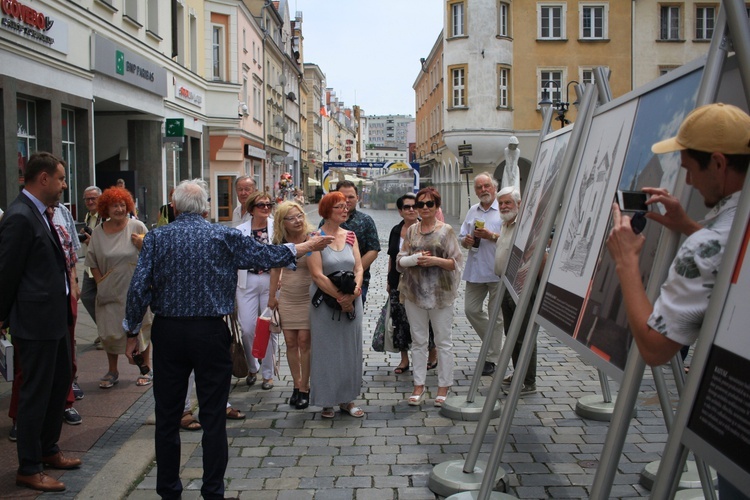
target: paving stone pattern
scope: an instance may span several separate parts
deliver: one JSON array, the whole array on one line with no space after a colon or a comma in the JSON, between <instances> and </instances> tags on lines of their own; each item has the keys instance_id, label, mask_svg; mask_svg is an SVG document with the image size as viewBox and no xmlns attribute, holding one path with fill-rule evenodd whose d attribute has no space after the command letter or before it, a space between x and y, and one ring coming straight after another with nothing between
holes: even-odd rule
<instances>
[{"instance_id":1,"label":"paving stone pattern","mask_svg":"<svg viewBox=\"0 0 750 500\"><path fill-rule=\"evenodd\" d=\"M271 391L262 391L259 384L248 388L242 379L235 379L229 401L247 414L246 421L229 421L230 460L226 474L227 495L256 500L337 499L416 500L437 498L428 488L428 476L434 465L450 460L466 459L477 423L443 418L432 404L438 381L434 371L428 375L427 386L431 396L421 408L408 406L406 400L412 389L411 373L398 376L392 373L400 356L373 352L370 343L377 316L386 298L387 238L391 227L400 221L397 211L363 210L376 220L383 250L374 265L364 320L364 381L360 404L367 414L362 420L339 414L332 420L321 419L319 407L298 412L285 403L293 388L282 347L281 376ZM510 494L520 498L587 498L609 424L580 418L574 410L579 397L600 393L598 373L561 342L541 331L538 340L538 393L520 399L503 457ZM648 496L649 492L639 485L640 472L646 464L659 458L667 437L650 372L645 375L637 415L628 434L612 490L612 498ZM456 359L454 394L468 391L481 343L463 314L463 284L461 297L456 301L453 334ZM199 498L202 469L201 433L182 432L184 462L181 473L185 499ZM156 499L154 466L128 496L132 499ZM478 459L487 460L496 435L497 418L491 424ZM491 379L483 376L479 391L486 395ZM458 232L460 220L448 220ZM315 210L310 218L320 220ZM613 395L618 386L612 381Z\"/></svg>"}]
</instances>

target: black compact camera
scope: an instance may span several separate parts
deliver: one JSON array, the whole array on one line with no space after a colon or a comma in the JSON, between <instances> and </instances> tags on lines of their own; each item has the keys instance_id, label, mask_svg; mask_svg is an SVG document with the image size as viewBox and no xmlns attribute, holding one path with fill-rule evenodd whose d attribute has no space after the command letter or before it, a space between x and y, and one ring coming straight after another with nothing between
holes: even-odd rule
<instances>
[{"instance_id":1,"label":"black compact camera","mask_svg":"<svg viewBox=\"0 0 750 500\"><path fill-rule=\"evenodd\" d=\"M84 226L83 229L84 233L79 233L78 237L80 242L85 242L86 238L86 235L91 236L92 232L91 228L87 226Z\"/></svg>"},{"instance_id":2,"label":"black compact camera","mask_svg":"<svg viewBox=\"0 0 750 500\"><path fill-rule=\"evenodd\" d=\"M150 372L150 368L146 365L143 354L139 353L133 355L133 361L138 367L140 371L141 375L146 375Z\"/></svg>"}]
</instances>

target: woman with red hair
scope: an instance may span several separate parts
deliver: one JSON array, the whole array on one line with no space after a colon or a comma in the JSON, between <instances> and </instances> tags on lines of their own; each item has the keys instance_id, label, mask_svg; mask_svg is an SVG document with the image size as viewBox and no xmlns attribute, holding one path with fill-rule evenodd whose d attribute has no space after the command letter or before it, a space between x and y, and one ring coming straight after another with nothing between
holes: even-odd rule
<instances>
[{"instance_id":1,"label":"woman with red hair","mask_svg":"<svg viewBox=\"0 0 750 500\"><path fill-rule=\"evenodd\" d=\"M341 412L360 419L366 413L353 401L361 396L363 371L362 323L363 313L361 295L362 291L363 269L355 233L339 226L349 218L346 199L341 192L332 192L325 195L319 203L318 211L324 222L320 229L320 234L334 236L334 241L320 252L312 252L308 259L308 267L313 282L310 287L312 306L310 310L311 339L310 404L323 407L322 418L331 418L335 416L334 406L338 405ZM337 282L332 281L337 276Z\"/></svg>"},{"instance_id":2,"label":"woman with red hair","mask_svg":"<svg viewBox=\"0 0 750 500\"><path fill-rule=\"evenodd\" d=\"M96 311L98 333L108 357L108 371L100 381L100 388L107 389L119 382L118 355L125 354L126 336L121 323L125 314L126 295L136 266L144 235L148 232L146 226L139 220L130 218L129 214L134 211L134 201L129 191L119 187L111 187L103 192L97 202L98 215L105 221L93 230L86 257L86 261L97 284ZM150 333L151 315L149 311L144 320L140 335L140 352L143 353L144 365L148 368L150 361ZM142 386L150 384L153 378L152 371L144 369L146 373L138 377L136 384Z\"/></svg>"}]
</instances>

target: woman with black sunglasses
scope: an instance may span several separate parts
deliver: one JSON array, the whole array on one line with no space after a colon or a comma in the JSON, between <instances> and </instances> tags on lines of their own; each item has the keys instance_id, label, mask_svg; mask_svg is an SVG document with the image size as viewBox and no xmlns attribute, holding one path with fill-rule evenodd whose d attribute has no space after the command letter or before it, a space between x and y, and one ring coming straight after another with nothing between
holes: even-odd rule
<instances>
[{"instance_id":1,"label":"woman with black sunglasses","mask_svg":"<svg viewBox=\"0 0 750 500\"><path fill-rule=\"evenodd\" d=\"M454 357L452 351L452 331L453 305L457 296L462 262L462 255L458 239L452 227L438 220L436 215L441 203L440 193L431 186L418 191L415 206L422 220L409 227L397 259L397 264L402 273L399 289L411 328L414 389L408 400L409 405L418 406L422 404L427 392L425 387L428 355L429 324L433 327L435 344L438 352L438 388L434 404L441 407L453 382Z\"/></svg>"},{"instance_id":2,"label":"woman with black sunglasses","mask_svg":"<svg viewBox=\"0 0 750 500\"><path fill-rule=\"evenodd\" d=\"M401 222L392 228L389 236L388 251L389 261L387 279L387 290L390 302L390 315L393 327L392 338L393 347L399 350L401 355L400 364L393 370L396 375L405 374L410 370L410 363L408 353L412 343L411 331L404 306L401 302L398 289L401 273L397 268L396 259L401 248L408 229L419 220L416 208L416 194L408 193L397 199L396 206L402 218ZM436 349L434 343L432 330L430 327L429 352L427 370L435 369L438 365Z\"/></svg>"},{"instance_id":3,"label":"woman with black sunglasses","mask_svg":"<svg viewBox=\"0 0 750 500\"><path fill-rule=\"evenodd\" d=\"M266 353L261 364L252 355L252 347L255 336L256 322L260 313L266 306L269 300L270 280L270 269L252 268L245 270L238 270L237 300L238 318L243 334L243 344L248 363L249 371L246 381L248 386L252 386L257 380L257 373L261 369L263 378L262 387L263 391L273 389L274 363L274 354L278 346L277 333L272 332ZM246 203L246 212L251 215L251 219L237 227L245 236L255 238L259 243L268 244L273 240L273 219L271 215L274 206L271 195L266 192L256 192L251 194Z\"/></svg>"}]
</instances>

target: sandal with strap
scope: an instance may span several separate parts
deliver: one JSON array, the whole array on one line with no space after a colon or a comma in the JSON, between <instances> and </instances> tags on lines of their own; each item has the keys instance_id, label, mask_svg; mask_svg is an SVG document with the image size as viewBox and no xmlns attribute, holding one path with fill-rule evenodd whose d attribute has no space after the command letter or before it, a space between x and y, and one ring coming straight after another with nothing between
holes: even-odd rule
<instances>
[{"instance_id":1,"label":"sandal with strap","mask_svg":"<svg viewBox=\"0 0 750 500\"><path fill-rule=\"evenodd\" d=\"M410 369L410 365L408 364L404 366L398 366L394 369L394 373L398 375L406 373L408 373Z\"/></svg>"},{"instance_id":2,"label":"sandal with strap","mask_svg":"<svg viewBox=\"0 0 750 500\"><path fill-rule=\"evenodd\" d=\"M326 407L322 409L321 416L322 418L331 419L335 417L335 412L333 408L331 407Z\"/></svg>"},{"instance_id":3,"label":"sandal with strap","mask_svg":"<svg viewBox=\"0 0 750 500\"><path fill-rule=\"evenodd\" d=\"M105 389L111 388L119 382L119 373L115 372L107 372L104 377L101 377L99 387Z\"/></svg>"},{"instance_id":4,"label":"sandal with strap","mask_svg":"<svg viewBox=\"0 0 750 500\"><path fill-rule=\"evenodd\" d=\"M226 408L226 417L227 419L236 420L240 420L245 419L245 414L238 410L230 406Z\"/></svg>"},{"instance_id":5,"label":"sandal with strap","mask_svg":"<svg viewBox=\"0 0 750 500\"><path fill-rule=\"evenodd\" d=\"M192 411L187 411L182 414L180 424L180 428L185 430L192 431L197 431L202 429L200 422L194 417Z\"/></svg>"},{"instance_id":6,"label":"sandal with strap","mask_svg":"<svg viewBox=\"0 0 750 500\"><path fill-rule=\"evenodd\" d=\"M346 404L340 404L339 406L342 413L347 413L351 416L355 418L361 418L366 414L361 408L357 406L352 402Z\"/></svg>"},{"instance_id":7,"label":"sandal with strap","mask_svg":"<svg viewBox=\"0 0 750 500\"><path fill-rule=\"evenodd\" d=\"M147 374L143 375L141 375L137 378L136 385L137 386L141 387L150 385L153 381L153 372L151 369Z\"/></svg>"}]
</instances>

